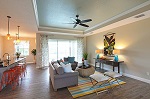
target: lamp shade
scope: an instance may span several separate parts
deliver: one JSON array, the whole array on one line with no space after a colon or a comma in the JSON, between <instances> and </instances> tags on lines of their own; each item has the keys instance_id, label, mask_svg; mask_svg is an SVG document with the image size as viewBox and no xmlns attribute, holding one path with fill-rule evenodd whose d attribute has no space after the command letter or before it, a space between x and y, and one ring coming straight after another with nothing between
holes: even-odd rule
<instances>
[{"instance_id":1,"label":"lamp shade","mask_svg":"<svg viewBox=\"0 0 150 99\"><path fill-rule=\"evenodd\" d=\"M99 49L97 50L95 50L96 55L97 54L100 54L101 52L101 50Z\"/></svg>"},{"instance_id":2,"label":"lamp shade","mask_svg":"<svg viewBox=\"0 0 150 99\"><path fill-rule=\"evenodd\" d=\"M113 53L118 55L119 53L120 55L120 50L119 49L115 49L114 51L113 49Z\"/></svg>"}]
</instances>

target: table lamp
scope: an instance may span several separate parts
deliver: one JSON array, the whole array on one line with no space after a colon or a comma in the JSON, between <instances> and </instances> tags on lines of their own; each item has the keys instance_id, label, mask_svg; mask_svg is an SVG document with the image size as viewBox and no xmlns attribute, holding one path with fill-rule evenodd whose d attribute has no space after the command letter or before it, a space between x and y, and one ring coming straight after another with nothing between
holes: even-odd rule
<instances>
[{"instance_id":1,"label":"table lamp","mask_svg":"<svg viewBox=\"0 0 150 99\"><path fill-rule=\"evenodd\" d=\"M118 62L119 58L118 59L118 54L120 54L120 50L119 49L115 49L114 51L113 49L113 52L115 56L114 57L114 61Z\"/></svg>"},{"instance_id":2,"label":"table lamp","mask_svg":"<svg viewBox=\"0 0 150 99\"><path fill-rule=\"evenodd\" d=\"M95 51L96 55L97 53L96 58L99 59L100 57L100 55L98 55L102 52L101 51L100 49L96 50Z\"/></svg>"}]
</instances>

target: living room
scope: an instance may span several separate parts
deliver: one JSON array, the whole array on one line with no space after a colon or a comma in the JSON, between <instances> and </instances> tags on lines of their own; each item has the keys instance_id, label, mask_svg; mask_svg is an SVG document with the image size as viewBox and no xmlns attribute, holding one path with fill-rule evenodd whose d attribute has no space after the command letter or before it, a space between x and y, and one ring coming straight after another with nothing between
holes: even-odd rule
<instances>
[{"instance_id":1,"label":"living room","mask_svg":"<svg viewBox=\"0 0 150 99\"><path fill-rule=\"evenodd\" d=\"M14 1L7 0L4 1L0 1L1 14L0 19L1 19L0 34L0 57L2 60L4 53L9 53L11 57L15 57L14 52L16 52L15 46L16 34L18 31L16 26L20 25L19 39L22 41L29 41L28 53L30 54L26 55L27 69L27 75L23 78L22 83L13 90L11 88L11 84L2 89L0 93L0 97L3 99L7 99L11 98L18 99L28 99L32 98L47 99L51 98L58 99L63 99L61 98L70 99L75 98L84 99L82 98L97 99L101 98L104 99L150 99L150 92L150 73L149 60L150 56L148 42L150 42L150 28L149 30L150 22L150 0L123 0L119 1L91 0L71 0L73 1L65 0L61 1L47 0L39 1L41 0L31 0L25 1L13 0ZM95 69L95 60L97 56L96 50L101 50L99 54L99 58L109 58L114 59L114 57L104 56L104 40L105 35L115 33L115 44L114 49L118 49L120 52L118 55L119 60L124 62L120 63L120 68L115 67L114 73L118 73L118 69L121 70L119 74L123 75L118 79L126 83L121 84L121 87L117 86L113 88L109 88L109 93L104 92L97 95L95 92L88 94L77 97L72 94L69 88L70 86L59 88L55 90L51 79L49 75L49 70L53 70L49 68L49 64L51 61L64 60L64 57L75 57L74 61L77 61L78 63L77 67L82 65L82 60L84 52L88 53L87 61L88 59L88 65L89 65L94 67L94 71L100 72L99 67ZM113 66L103 64L102 69L109 71L113 71ZM30 52L34 49L36 49L36 65L35 62L34 55ZM11 37L11 40L5 39L9 29ZM82 23L77 24L77 18L81 21L88 20L88 22ZM9 23L10 23L8 28L8 20L7 16L11 16ZM79 86L80 82L77 83L79 84L70 87L76 87ZM83 77L84 81L87 77ZM54 45L51 45L53 41ZM91 86L93 84L90 82ZM100 65L96 64L98 66Z\"/></svg>"}]
</instances>

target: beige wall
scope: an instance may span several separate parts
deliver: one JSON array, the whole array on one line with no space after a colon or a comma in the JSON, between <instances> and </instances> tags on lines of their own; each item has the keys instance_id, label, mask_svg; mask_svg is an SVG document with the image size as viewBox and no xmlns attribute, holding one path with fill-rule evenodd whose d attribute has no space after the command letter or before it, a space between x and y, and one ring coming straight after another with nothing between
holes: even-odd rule
<instances>
[{"instance_id":1,"label":"beige wall","mask_svg":"<svg viewBox=\"0 0 150 99\"><path fill-rule=\"evenodd\" d=\"M3 55L5 53L9 53L10 55L10 57L14 57L15 50L14 46L14 42L13 42L16 38L15 37L10 40L7 40L4 36L3 39L3 45L4 43L3 48ZM35 62L33 61L34 59L32 53L31 55L31 50L36 48L35 38L20 38L20 40L28 40L30 44L29 49L29 54L30 55L26 56L26 61L29 62Z\"/></svg>"},{"instance_id":2,"label":"beige wall","mask_svg":"<svg viewBox=\"0 0 150 99\"><path fill-rule=\"evenodd\" d=\"M116 43L115 48L122 48L121 53L119 56L120 60L126 61L123 63L125 64L121 64L121 71L126 74L135 76L143 78L150 80L150 75L149 76L147 72L149 72L150 73L150 44L149 46L150 40L150 18L148 19L147 19L130 24L113 29L110 30L102 33L97 34L87 37L87 51L89 54L89 62L92 64L94 64L94 62L93 58L96 57L95 50L99 48L103 48L103 35L109 32L115 32L116 34ZM107 69L112 69L112 67L110 66L106 66Z\"/></svg>"},{"instance_id":3,"label":"beige wall","mask_svg":"<svg viewBox=\"0 0 150 99\"><path fill-rule=\"evenodd\" d=\"M2 58L3 52L3 38L0 34L0 58Z\"/></svg>"}]
</instances>

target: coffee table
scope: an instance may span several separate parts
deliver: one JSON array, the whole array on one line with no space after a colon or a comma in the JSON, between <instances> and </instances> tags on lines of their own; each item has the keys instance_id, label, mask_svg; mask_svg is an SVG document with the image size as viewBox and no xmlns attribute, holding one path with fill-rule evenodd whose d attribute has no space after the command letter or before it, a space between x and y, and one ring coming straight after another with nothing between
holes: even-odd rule
<instances>
[{"instance_id":1,"label":"coffee table","mask_svg":"<svg viewBox=\"0 0 150 99\"><path fill-rule=\"evenodd\" d=\"M88 67L80 66L77 68L76 67L76 71L78 71L80 76L83 77L88 77L93 74L94 74L95 70L95 68L94 67L89 65Z\"/></svg>"}]
</instances>

